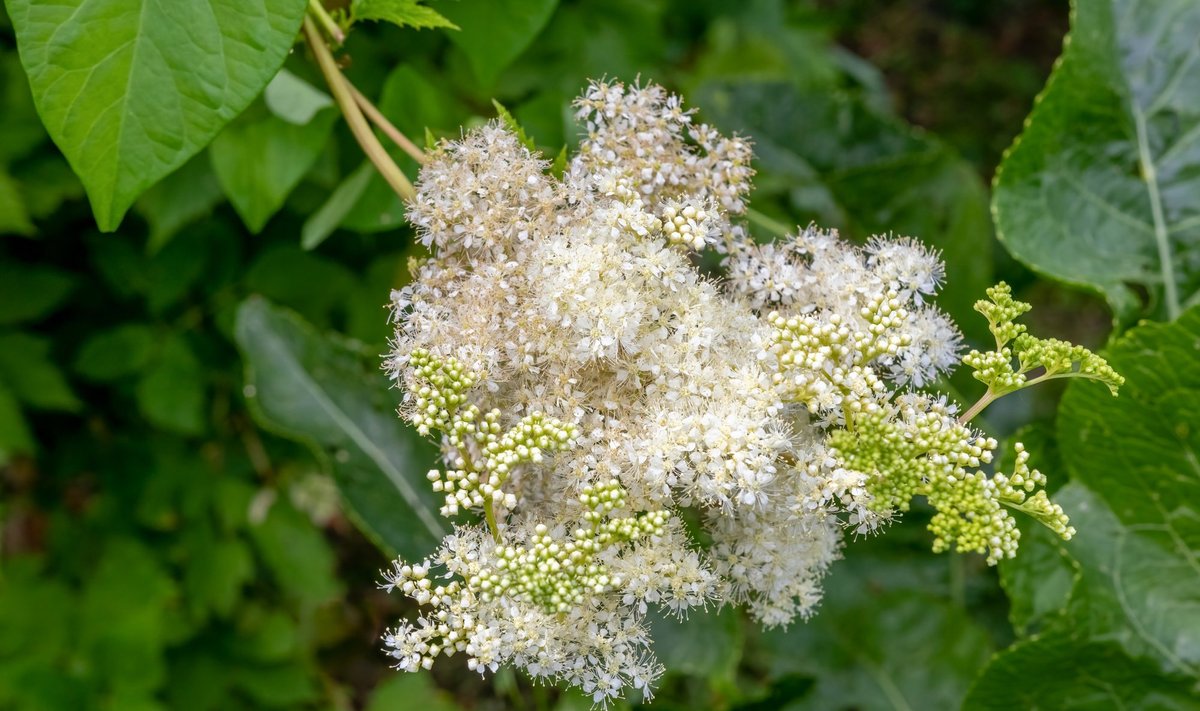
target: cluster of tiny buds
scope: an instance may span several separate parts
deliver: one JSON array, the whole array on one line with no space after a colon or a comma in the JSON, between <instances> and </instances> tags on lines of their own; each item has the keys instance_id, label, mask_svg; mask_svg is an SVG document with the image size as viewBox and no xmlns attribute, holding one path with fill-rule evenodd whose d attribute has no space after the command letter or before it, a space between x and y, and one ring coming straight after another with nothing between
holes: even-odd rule
<instances>
[{"instance_id":1,"label":"cluster of tiny buds","mask_svg":"<svg viewBox=\"0 0 1200 711\"><path fill-rule=\"evenodd\" d=\"M1005 394L1022 388L1026 382L1026 375L1015 371L1012 366L1012 352L1008 347L993 351L981 352L973 350L962 358L962 362L973 370L973 376L988 386L993 394Z\"/></svg>"},{"instance_id":2,"label":"cluster of tiny buds","mask_svg":"<svg viewBox=\"0 0 1200 711\"><path fill-rule=\"evenodd\" d=\"M563 451L569 448L578 434L577 426L535 412L522 418L519 422L502 435L499 421L501 414L499 410L493 409L484 415L481 421L474 424L474 438L481 445L483 456L478 466L464 456L461 446L453 467L443 472L435 469L428 472L427 477L435 491L445 493L445 503L441 510L443 516L452 517L462 508L480 508L491 502L501 504L510 509L516 506L517 500L513 494L505 492L502 487L514 468L523 463L541 463L545 452ZM453 424L456 432L463 420L456 420ZM473 411L464 408L464 414Z\"/></svg>"},{"instance_id":3,"label":"cluster of tiny buds","mask_svg":"<svg viewBox=\"0 0 1200 711\"><path fill-rule=\"evenodd\" d=\"M858 349L873 341L872 337L852 331L837 314L825 314L823 320L810 315L786 316L772 311L766 319L774 328L772 352L778 359L780 370L773 375L773 381L788 400L803 403L811 412L827 412L837 408L853 412L874 412L880 397L886 390L886 383L865 363L869 354ZM890 321L890 316L880 318L881 323ZM897 339L898 346L905 339Z\"/></svg>"},{"instance_id":4,"label":"cluster of tiny buds","mask_svg":"<svg viewBox=\"0 0 1200 711\"><path fill-rule=\"evenodd\" d=\"M988 300L978 300L974 306L975 310L985 316L998 345L1002 346L1025 331L1024 325L1014 323L1014 320L1031 309L1031 304L1013 299L1011 289L1005 282L1001 282L986 290Z\"/></svg>"},{"instance_id":5,"label":"cluster of tiny buds","mask_svg":"<svg viewBox=\"0 0 1200 711\"><path fill-rule=\"evenodd\" d=\"M465 394L477 381L476 375L466 370L455 358L436 358L428 350L419 348L412 351L409 356L409 365L420 384L410 390L414 402L410 418L413 424L422 436L428 436L432 430L447 430L450 426L452 416L465 401Z\"/></svg>"},{"instance_id":6,"label":"cluster of tiny buds","mask_svg":"<svg viewBox=\"0 0 1200 711\"><path fill-rule=\"evenodd\" d=\"M664 208L662 217L664 234L671 245L683 245L698 252L704 248L708 231L707 222L711 217L702 208L691 205L680 206L672 204Z\"/></svg>"},{"instance_id":7,"label":"cluster of tiny buds","mask_svg":"<svg viewBox=\"0 0 1200 711\"><path fill-rule=\"evenodd\" d=\"M998 497L1002 503L1026 513L1045 525L1065 540L1070 540L1076 531L1069 523L1069 518L1060 505L1050 501L1042 488L1047 484L1046 477L1039 471L1028 467L1029 454L1022 443L1018 442L1015 445L1016 456L1013 473L1010 477L998 472L993 477L998 493Z\"/></svg>"},{"instance_id":8,"label":"cluster of tiny buds","mask_svg":"<svg viewBox=\"0 0 1200 711\"><path fill-rule=\"evenodd\" d=\"M467 580L467 587L485 601L499 595L528 600L550 611L565 612L585 602L589 596L607 592L623 584L619 576L610 576L596 556L614 545L637 540L645 536L662 536L669 517L666 511L647 512L640 515L605 519L609 514L625 505L625 491L615 479L605 483L586 487L578 498L585 508L584 520L591 525L577 527L571 537L557 541L546 524L537 524L526 546L498 544L493 551L495 567L481 569Z\"/></svg>"},{"instance_id":9,"label":"cluster of tiny buds","mask_svg":"<svg viewBox=\"0 0 1200 711\"><path fill-rule=\"evenodd\" d=\"M909 318L909 313L900 301L898 292L890 289L886 294L873 296L860 310L860 314L867 323L866 332L855 333L855 351L858 364L865 364L881 356L887 355L894 356L902 349L911 345L912 340L911 335L902 331Z\"/></svg>"}]
</instances>

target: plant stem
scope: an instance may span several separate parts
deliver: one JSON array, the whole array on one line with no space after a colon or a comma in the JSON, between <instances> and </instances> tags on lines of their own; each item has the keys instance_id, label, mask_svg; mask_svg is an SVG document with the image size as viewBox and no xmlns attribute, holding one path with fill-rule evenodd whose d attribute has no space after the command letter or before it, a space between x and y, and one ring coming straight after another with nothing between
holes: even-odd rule
<instances>
[{"instance_id":1,"label":"plant stem","mask_svg":"<svg viewBox=\"0 0 1200 711\"><path fill-rule=\"evenodd\" d=\"M392 159L377 138L354 98L351 87L338 68L332 54L326 45L311 17L306 16L304 20L304 32L312 51L338 105L343 114L352 133L366 155L395 192L404 200L411 200L417 195L411 183Z\"/></svg>"},{"instance_id":2,"label":"plant stem","mask_svg":"<svg viewBox=\"0 0 1200 711\"><path fill-rule=\"evenodd\" d=\"M340 46L344 43L346 38L345 34L332 17L324 7L320 0L309 0L308 5L309 12L320 24L322 28L336 44Z\"/></svg>"},{"instance_id":3,"label":"plant stem","mask_svg":"<svg viewBox=\"0 0 1200 711\"><path fill-rule=\"evenodd\" d=\"M1001 396L996 394L989 388L982 397L958 418L958 423L964 425L975 417L994 401Z\"/></svg>"},{"instance_id":4,"label":"plant stem","mask_svg":"<svg viewBox=\"0 0 1200 711\"><path fill-rule=\"evenodd\" d=\"M489 529L492 534L494 540L497 544L501 543L501 538L492 502L490 499L485 502L484 507L486 521Z\"/></svg>"},{"instance_id":5,"label":"plant stem","mask_svg":"<svg viewBox=\"0 0 1200 711\"><path fill-rule=\"evenodd\" d=\"M373 123L394 143L406 153L420 164L424 164L427 159L425 153L409 139L387 119L377 107L373 104L355 87L347 82L354 99L367 118Z\"/></svg>"},{"instance_id":6,"label":"plant stem","mask_svg":"<svg viewBox=\"0 0 1200 711\"><path fill-rule=\"evenodd\" d=\"M786 224L768 216L763 213L749 207L746 212L747 218L753 223L757 224L772 233L778 236L785 236L792 230Z\"/></svg>"}]
</instances>

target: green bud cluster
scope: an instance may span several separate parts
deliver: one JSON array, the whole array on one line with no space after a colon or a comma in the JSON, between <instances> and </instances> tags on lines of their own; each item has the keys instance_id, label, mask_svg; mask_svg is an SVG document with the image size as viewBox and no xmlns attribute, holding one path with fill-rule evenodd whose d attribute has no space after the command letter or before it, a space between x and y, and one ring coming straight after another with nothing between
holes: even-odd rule
<instances>
[{"instance_id":1,"label":"green bud cluster","mask_svg":"<svg viewBox=\"0 0 1200 711\"><path fill-rule=\"evenodd\" d=\"M625 506L625 491L615 479L606 483L585 487L578 498L585 508L583 516L585 524L575 529L573 535L563 540L556 540L546 525L539 523L525 546L499 544L494 548L495 566L483 568L467 580L467 587L486 601L500 594L527 600L553 612L564 612L585 602L590 596L604 593L623 584L619 576L610 576L597 556L611 547L647 536L661 536L670 515L665 511L653 511L634 516L611 518L611 514Z\"/></svg>"},{"instance_id":2,"label":"green bud cluster","mask_svg":"<svg viewBox=\"0 0 1200 711\"><path fill-rule=\"evenodd\" d=\"M1022 458L1013 477L988 477L980 468L991 460L997 443L954 421L943 405L934 404L925 409L904 410L899 417L879 412L856 416L852 428L835 430L830 437L831 453L846 468L868 474L867 488L872 497L871 508L884 515L894 510L907 511L914 496L923 495L936 510L928 528L935 536L933 547L937 553L954 547L961 551L984 553L991 564L1015 554L1020 534L1012 517L1003 506L1046 513L1037 517L1061 533L1067 523L1061 512L1044 509L1049 503L1042 491L1026 499L1026 494L1046 481L1038 472L1030 473Z\"/></svg>"},{"instance_id":3,"label":"green bud cluster","mask_svg":"<svg viewBox=\"0 0 1200 711\"><path fill-rule=\"evenodd\" d=\"M418 384L412 392L413 404L409 418L422 436L429 436L431 430L446 430L450 428L452 416L465 401L465 393L473 387L477 380L474 374L467 371L457 359L450 357L444 359L433 356L427 349L415 349L409 356L409 365Z\"/></svg>"},{"instance_id":4,"label":"green bud cluster","mask_svg":"<svg viewBox=\"0 0 1200 711\"><path fill-rule=\"evenodd\" d=\"M478 381L478 377L464 368L461 363L452 357L440 358L423 349L412 351L409 359L414 379L414 411L411 418L421 434L428 435L434 430L441 431L454 452L452 466L444 471L432 469L426 475L434 490L446 494L441 513L449 517L455 516L462 508L482 508L493 502L512 508L516 503L515 498L503 491L502 486L515 467L525 463L541 463L544 453L567 450L579 433L575 425L563 422L536 411L523 417L513 426L502 433L500 410L494 409L482 415L476 405L467 402L466 393Z\"/></svg>"},{"instance_id":5,"label":"green bud cluster","mask_svg":"<svg viewBox=\"0 0 1200 711\"><path fill-rule=\"evenodd\" d=\"M1125 379L1115 372L1104 359L1086 348L1056 339L1041 339L1028 334L1024 325L1014 323L1014 319L1031 309L1029 303L1013 300L1010 286L1002 282L986 291L990 300L979 300L974 308L986 317L997 344L996 350L985 352L972 350L962 361L974 370L973 376L988 386L990 395L997 397L1019 390L1029 384L1047 379L1065 377L1080 377L1101 381L1115 395ZM1045 371L1030 381L1025 374L1040 367Z\"/></svg>"}]
</instances>

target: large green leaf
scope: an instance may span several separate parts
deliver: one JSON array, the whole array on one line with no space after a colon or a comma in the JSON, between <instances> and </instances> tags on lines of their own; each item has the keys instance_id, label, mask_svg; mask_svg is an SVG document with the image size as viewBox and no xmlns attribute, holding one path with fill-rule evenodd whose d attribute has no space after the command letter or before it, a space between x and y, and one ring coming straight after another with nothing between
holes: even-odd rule
<instances>
[{"instance_id":1,"label":"large green leaf","mask_svg":"<svg viewBox=\"0 0 1200 711\"><path fill-rule=\"evenodd\" d=\"M7 0L21 55L39 113L50 134L85 184L99 227L114 231L136 196L187 161L258 95L282 64L297 34L306 4L303 0L209 0L166 4L142 0L67 0L51 3L34 0Z\"/></svg>"},{"instance_id":2,"label":"large green leaf","mask_svg":"<svg viewBox=\"0 0 1200 711\"><path fill-rule=\"evenodd\" d=\"M1099 601L1083 600L1093 609L1102 604L1112 615L1100 631L1121 637L1133 651L1159 656L1167 669L1188 670L1200 679L1200 509L1200 327L1199 306L1187 312L1174 324L1148 324L1131 331L1108 351L1109 362L1127 378L1118 398L1112 398L1102 389L1080 381L1068 389L1060 409L1058 429L1062 454L1075 482L1095 496L1083 497L1078 507L1091 520L1075 524L1081 535L1066 548L1080 564L1084 576L1076 595L1103 596Z\"/></svg>"},{"instance_id":3,"label":"large green leaf","mask_svg":"<svg viewBox=\"0 0 1200 711\"><path fill-rule=\"evenodd\" d=\"M559 0L461 0L460 2L440 4L437 8L443 15L460 28L459 32L449 32L449 37L466 55L473 71L483 85L491 86L502 71L527 48L549 20Z\"/></svg>"},{"instance_id":4,"label":"large green leaf","mask_svg":"<svg viewBox=\"0 0 1200 711\"><path fill-rule=\"evenodd\" d=\"M852 543L844 560L835 565L825 582L824 599L813 618L784 630L776 629L763 633L759 645L766 653L759 662L778 688L784 682L807 678L813 685L798 698L776 697L768 708L831 711L893 711L897 709L947 709L956 707L993 648L986 631L959 605L935 592L945 589L945 559L910 556L893 540Z\"/></svg>"},{"instance_id":5,"label":"large green leaf","mask_svg":"<svg viewBox=\"0 0 1200 711\"><path fill-rule=\"evenodd\" d=\"M1089 0L1076 2L1072 30L1061 59L1028 120L1026 129L1005 157L996 178L994 205L998 234L1011 253L1040 273L1102 293L1120 318L1127 321L1140 311L1172 319L1200 294L1200 200L1200 75L1195 68L1200 49L1200 5L1191 0ZM1139 305L1134 286L1146 289L1152 299L1145 310Z\"/></svg>"},{"instance_id":6,"label":"large green leaf","mask_svg":"<svg viewBox=\"0 0 1200 711\"><path fill-rule=\"evenodd\" d=\"M1027 678L1047 686L1048 658L1079 658L1082 669L1103 667L1103 659L1131 658L1122 672L1134 675L1117 696L1129 708L1175 708L1154 694L1159 687L1171 700L1179 677L1200 688L1200 502L1200 406L1200 307L1194 307L1172 324L1146 324L1128 332L1106 353L1111 364L1127 378L1117 399L1092 383L1073 382L1062 401L1058 424L1060 452L1074 480L1054 495L1079 532L1068 543L1043 535L1023 540L1021 553L1005 567L1006 588L1023 621L1037 620L1042 634L1027 650L1010 650L991 663L979 688L1017 687ZM1063 684L1084 701L1068 708L1111 708L1103 687L1112 680L1080 671ZM1002 708L983 703L984 691L975 693L972 708ZM1040 576L1047 586L1031 583ZM1065 580L1073 569L1074 582Z\"/></svg>"},{"instance_id":7,"label":"large green leaf","mask_svg":"<svg viewBox=\"0 0 1200 711\"><path fill-rule=\"evenodd\" d=\"M859 240L874 234L894 233L912 236L941 250L950 275L939 302L971 336L983 330L972 306L991 282L991 227L988 220L986 191L970 165L949 147L894 118L880 113L860 98L824 90L802 90L787 82L734 82L709 82L695 93L705 117L727 131L734 131L752 138L760 167L786 186L788 206L801 224L813 220L825 227L838 227Z\"/></svg>"},{"instance_id":8,"label":"large green leaf","mask_svg":"<svg viewBox=\"0 0 1200 711\"><path fill-rule=\"evenodd\" d=\"M1051 638L1035 638L1018 644L998 655L972 688L963 706L963 711L1007 711L1015 709L1052 709L1064 711L1107 711L1117 709L1125 711L1179 711L1200 709L1192 682L1184 678L1163 676L1147 661L1129 657L1117 644L1084 642L1066 635L1059 635Z\"/></svg>"},{"instance_id":9,"label":"large green leaf","mask_svg":"<svg viewBox=\"0 0 1200 711\"><path fill-rule=\"evenodd\" d=\"M389 381L374 367L364 364L361 346L321 335L294 314L273 306L261 298L250 298L238 310L236 337L246 365L246 395L257 420L263 425L309 445L329 463L345 500L365 531L380 546L414 559L428 555L448 529L436 516L437 504L424 476L434 458L421 440L398 419Z\"/></svg>"}]
</instances>

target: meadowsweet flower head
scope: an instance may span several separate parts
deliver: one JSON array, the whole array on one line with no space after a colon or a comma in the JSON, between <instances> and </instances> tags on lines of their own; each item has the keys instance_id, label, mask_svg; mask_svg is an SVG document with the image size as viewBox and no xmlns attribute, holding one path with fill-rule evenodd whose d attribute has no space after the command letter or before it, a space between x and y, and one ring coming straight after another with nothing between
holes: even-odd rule
<instances>
[{"instance_id":1,"label":"meadowsweet flower head","mask_svg":"<svg viewBox=\"0 0 1200 711\"><path fill-rule=\"evenodd\" d=\"M575 105L588 134L560 181L502 125L490 124L438 148L423 169L409 215L431 257L413 264L413 283L393 294L396 334L388 367L406 394L401 416L441 444L442 466L427 474L447 516L474 515L476 523L458 526L428 561L396 561L383 585L413 599L423 613L388 632L383 640L398 669L413 671L460 652L479 673L512 663L535 677L575 684L602 704L632 687L648 691L660 672L645 621L652 607L679 615L714 604L743 604L764 625L785 625L814 613L823 577L840 554L844 533L877 531L921 495L934 507L933 547L980 552L992 563L1015 552L1019 535L1009 509L1028 513L1065 537L1073 530L1042 490L1046 479L1019 457L1012 475L985 473L998 443L976 431L946 398L918 391L958 365L962 336L933 300L947 275L937 253L906 237L877 236L859 248L814 225L772 244L755 244L740 224L752 178L749 143L700 124L662 87L593 83ZM1025 309L1002 284L979 307L997 336L997 350L964 358L983 382L1007 392L1024 385L1029 368L1120 383L1103 359L1069 344L1030 337L1012 320ZM695 268L697 251L721 254L726 279L716 282ZM704 532L702 546L683 524L683 513Z\"/></svg>"}]
</instances>

